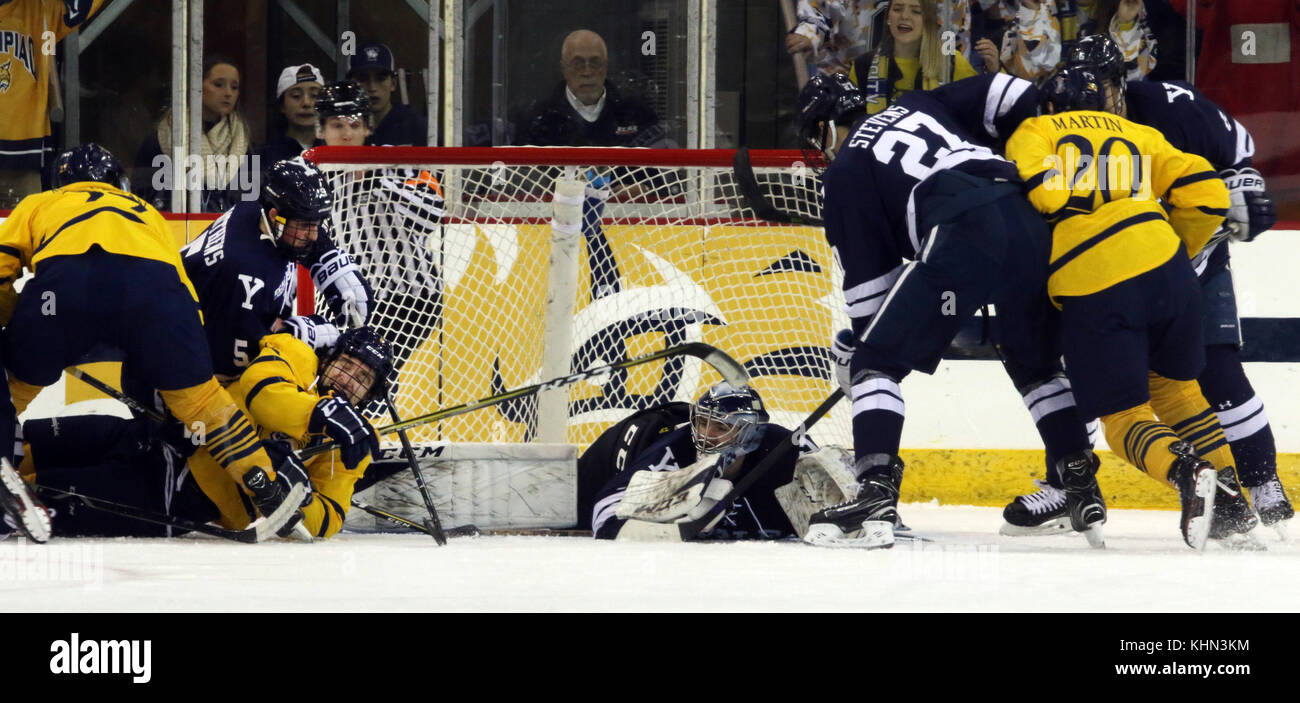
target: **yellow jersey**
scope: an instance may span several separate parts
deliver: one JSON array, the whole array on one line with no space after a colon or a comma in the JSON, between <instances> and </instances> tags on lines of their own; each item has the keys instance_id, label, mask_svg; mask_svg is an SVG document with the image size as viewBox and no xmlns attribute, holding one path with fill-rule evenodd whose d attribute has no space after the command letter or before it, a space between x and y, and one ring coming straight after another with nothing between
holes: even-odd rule
<instances>
[{"instance_id":1,"label":"yellow jersey","mask_svg":"<svg viewBox=\"0 0 1300 703\"><path fill-rule=\"evenodd\" d=\"M171 266L197 303L198 297L184 269L175 240L161 215L144 201L109 184L94 182L80 182L25 197L0 226L0 323L8 324L17 297L12 285L26 268L38 274L41 262L52 257L82 254L95 245L110 253L160 261Z\"/></svg>"},{"instance_id":2,"label":"yellow jersey","mask_svg":"<svg viewBox=\"0 0 1300 703\"><path fill-rule=\"evenodd\" d=\"M1027 119L1009 139L1006 150L1025 182L1028 199L1053 225L1048 289L1054 301L1059 297L1092 294L1153 269L1167 261L1183 243L1190 258L1200 251L1223 222L1230 202L1227 189L1210 164L1200 156L1178 151L1156 130L1105 112L1075 111Z\"/></svg>"},{"instance_id":3,"label":"yellow jersey","mask_svg":"<svg viewBox=\"0 0 1300 703\"><path fill-rule=\"evenodd\" d=\"M43 167L43 139L51 134L48 112L50 77L54 64L54 43L60 41L99 10L106 0L79 0L71 4L52 0L15 0L0 7L0 115L5 116L0 121L0 170L33 170Z\"/></svg>"},{"instance_id":4,"label":"yellow jersey","mask_svg":"<svg viewBox=\"0 0 1300 703\"><path fill-rule=\"evenodd\" d=\"M308 345L289 334L272 334L261 339L259 352L229 391L236 403L258 429L262 438L289 442L297 450L327 436L309 433L308 427L313 410L322 397L314 389L318 372L318 357ZM372 461L368 455L353 470L346 469L337 450L319 455L305 462L313 491L303 508L304 524L314 537L329 538L341 529L351 501L354 487ZM237 486L205 451L191 456L190 468L205 493L220 508L223 523L235 530L247 526L252 513Z\"/></svg>"}]
</instances>

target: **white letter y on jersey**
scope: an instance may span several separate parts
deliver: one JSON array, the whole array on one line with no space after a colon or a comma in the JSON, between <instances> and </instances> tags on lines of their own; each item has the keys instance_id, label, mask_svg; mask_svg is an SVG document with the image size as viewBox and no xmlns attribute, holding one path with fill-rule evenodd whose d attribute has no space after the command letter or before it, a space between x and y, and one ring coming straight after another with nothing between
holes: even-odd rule
<instances>
[{"instance_id":1,"label":"white letter y on jersey","mask_svg":"<svg viewBox=\"0 0 1300 703\"><path fill-rule=\"evenodd\" d=\"M239 278L245 289L246 298L242 305L243 309L253 310L252 299L254 295L264 287L264 280L245 274L239 274Z\"/></svg>"}]
</instances>

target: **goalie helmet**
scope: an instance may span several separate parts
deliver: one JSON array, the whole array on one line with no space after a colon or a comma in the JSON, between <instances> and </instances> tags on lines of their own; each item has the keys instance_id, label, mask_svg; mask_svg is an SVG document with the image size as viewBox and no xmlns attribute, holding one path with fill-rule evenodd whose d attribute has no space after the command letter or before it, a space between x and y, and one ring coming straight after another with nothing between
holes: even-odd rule
<instances>
[{"instance_id":1,"label":"goalie helmet","mask_svg":"<svg viewBox=\"0 0 1300 703\"><path fill-rule=\"evenodd\" d=\"M371 327L358 327L341 333L333 349L321 364L318 386L322 393L333 391L340 397L346 397L355 407L362 408L370 402L383 396L383 389L394 369L392 348L384 338ZM345 355L350 356L354 363L340 358ZM360 365L369 370L367 375ZM365 393L360 392L361 387L365 387Z\"/></svg>"},{"instance_id":2,"label":"goalie helmet","mask_svg":"<svg viewBox=\"0 0 1300 703\"><path fill-rule=\"evenodd\" d=\"M1052 114L1069 111L1084 110L1106 111L1106 101L1102 92L1101 83L1096 74L1087 68L1077 67L1067 67L1059 70L1048 79L1041 89L1042 93L1041 102L1044 114Z\"/></svg>"},{"instance_id":3,"label":"goalie helmet","mask_svg":"<svg viewBox=\"0 0 1300 703\"><path fill-rule=\"evenodd\" d=\"M849 127L866 113L866 98L845 74L820 74L809 80L800 93L797 103L798 113L798 126L800 142L811 146L823 154L829 160L833 158L837 138L836 125Z\"/></svg>"},{"instance_id":4,"label":"goalie helmet","mask_svg":"<svg viewBox=\"0 0 1300 703\"><path fill-rule=\"evenodd\" d=\"M129 193L129 185L123 168L111 152L95 143L86 143L63 153L56 159L54 167L54 187L63 187L73 183L86 181L107 183Z\"/></svg>"},{"instance_id":5,"label":"goalie helmet","mask_svg":"<svg viewBox=\"0 0 1300 703\"><path fill-rule=\"evenodd\" d=\"M342 81L328 85L319 92L314 102L318 126L323 127L326 118L338 116L363 119L368 128L372 128L369 96L358 84L348 81Z\"/></svg>"},{"instance_id":6,"label":"goalie helmet","mask_svg":"<svg viewBox=\"0 0 1300 703\"><path fill-rule=\"evenodd\" d=\"M265 175L260 198L264 216L269 218L271 208L276 210L274 222L267 220L267 225L281 252L287 257L300 262L310 258L327 242L316 233L315 240L303 241L286 230L292 228L300 233L306 230L316 232L320 222L328 219L333 203L333 195L323 173L300 156L274 163ZM290 225L294 221L301 223Z\"/></svg>"},{"instance_id":7,"label":"goalie helmet","mask_svg":"<svg viewBox=\"0 0 1300 703\"><path fill-rule=\"evenodd\" d=\"M737 447L740 453L747 453L757 449L763 435L762 426L769 418L763 402L757 391L748 386L733 386L724 381L712 387L691 407L691 431L694 444L699 451L706 453L717 452L730 447Z\"/></svg>"}]
</instances>

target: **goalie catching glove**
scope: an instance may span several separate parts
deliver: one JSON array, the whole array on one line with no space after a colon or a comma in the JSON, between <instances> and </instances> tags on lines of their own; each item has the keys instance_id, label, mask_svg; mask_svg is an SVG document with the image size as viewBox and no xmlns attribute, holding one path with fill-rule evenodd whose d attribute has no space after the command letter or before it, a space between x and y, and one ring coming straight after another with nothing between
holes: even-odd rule
<instances>
[{"instance_id":1,"label":"goalie catching glove","mask_svg":"<svg viewBox=\"0 0 1300 703\"><path fill-rule=\"evenodd\" d=\"M335 248L327 251L309 268L315 286L322 293L331 312L336 320L347 319L344 315L349 314L350 306L362 319L349 321L352 326L361 326L368 322L371 310L372 291L349 254L342 250Z\"/></svg>"},{"instance_id":2,"label":"goalie catching glove","mask_svg":"<svg viewBox=\"0 0 1300 703\"><path fill-rule=\"evenodd\" d=\"M379 440L376 431L353 406L344 399L331 396L322 399L314 408L308 425L309 433L323 433L339 445L339 449L345 466L350 470L355 469L366 456L379 453Z\"/></svg>"},{"instance_id":3,"label":"goalie catching glove","mask_svg":"<svg viewBox=\"0 0 1300 703\"><path fill-rule=\"evenodd\" d=\"M1233 230L1232 238L1236 241L1248 242L1275 225L1277 218L1274 204L1265 191L1265 182L1262 176L1255 168L1227 169L1219 174L1230 192L1230 205L1227 217L1227 223Z\"/></svg>"}]
</instances>

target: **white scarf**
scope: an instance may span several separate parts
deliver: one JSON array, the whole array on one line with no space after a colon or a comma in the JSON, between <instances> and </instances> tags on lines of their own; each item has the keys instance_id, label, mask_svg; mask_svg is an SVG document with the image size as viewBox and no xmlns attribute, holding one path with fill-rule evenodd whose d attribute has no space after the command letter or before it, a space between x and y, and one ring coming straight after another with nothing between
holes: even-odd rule
<instances>
[{"instance_id":1,"label":"white scarf","mask_svg":"<svg viewBox=\"0 0 1300 703\"><path fill-rule=\"evenodd\" d=\"M243 157L248 154L249 144L249 131L246 123L236 112L221 119L203 134L201 149L204 166L204 190L225 189L237 173L238 163L227 169L229 159L209 157ZM169 111L163 117L158 126L157 133L162 153L171 156L173 144L170 115Z\"/></svg>"}]
</instances>

